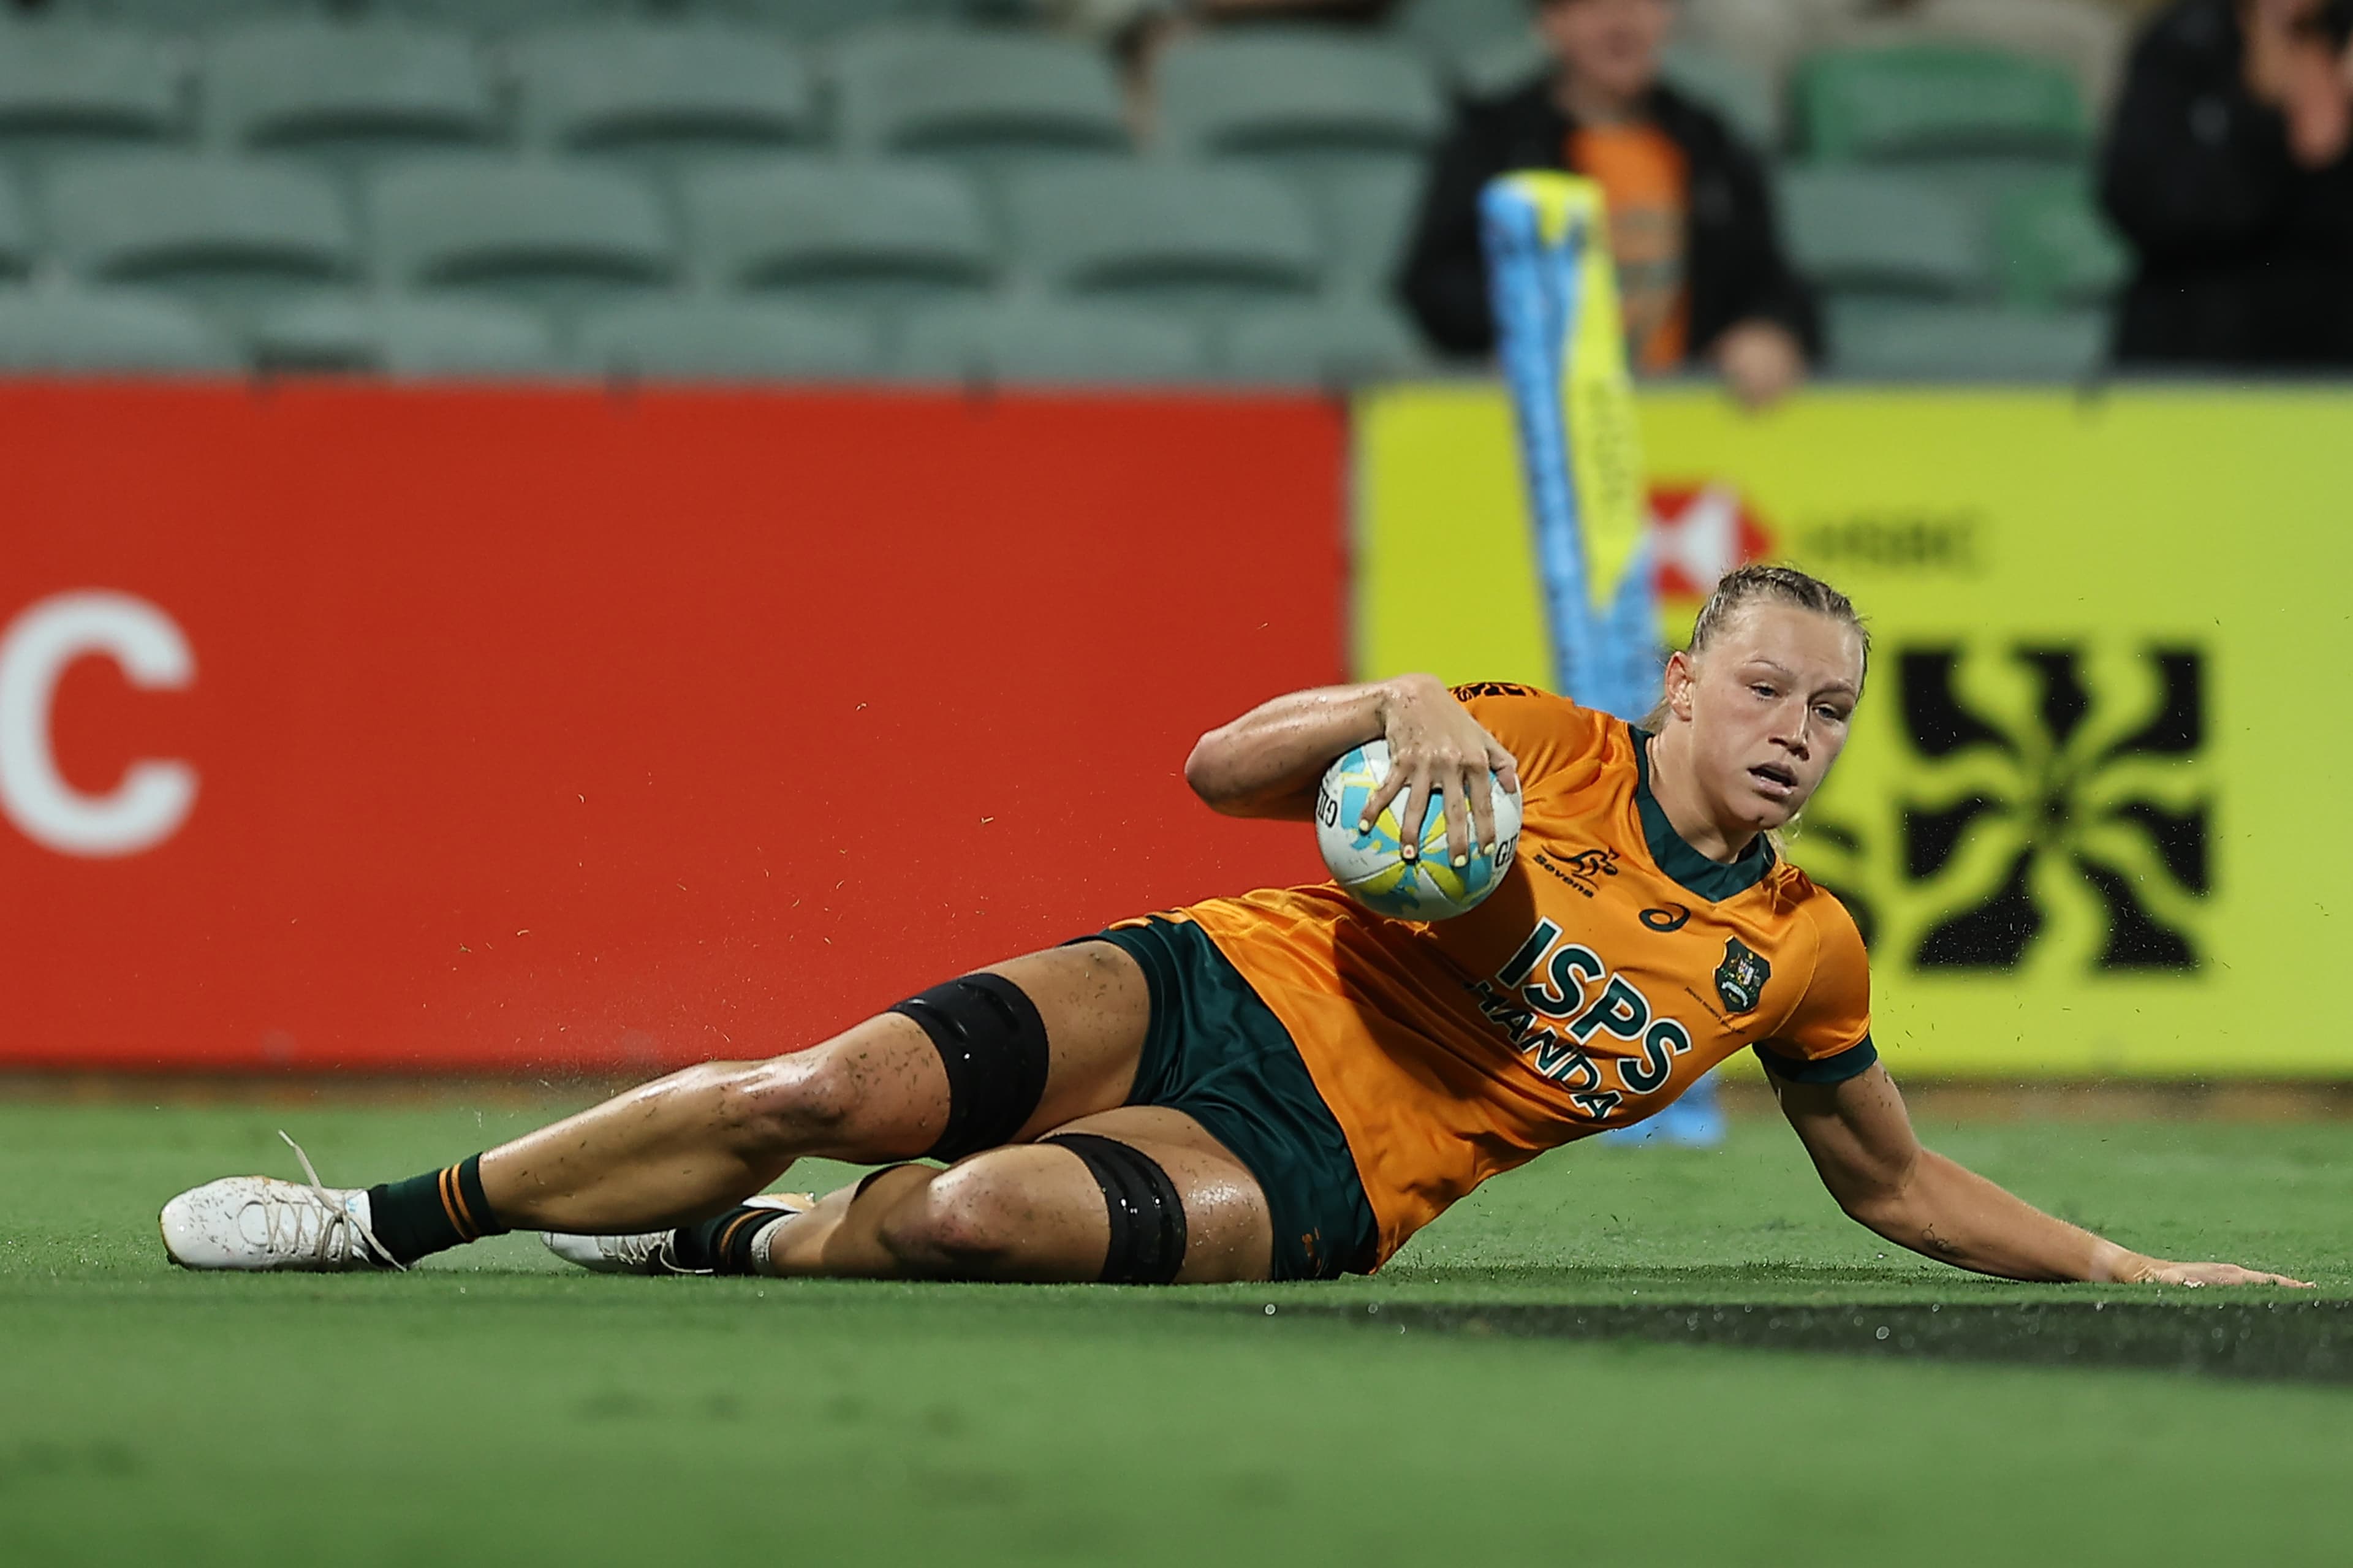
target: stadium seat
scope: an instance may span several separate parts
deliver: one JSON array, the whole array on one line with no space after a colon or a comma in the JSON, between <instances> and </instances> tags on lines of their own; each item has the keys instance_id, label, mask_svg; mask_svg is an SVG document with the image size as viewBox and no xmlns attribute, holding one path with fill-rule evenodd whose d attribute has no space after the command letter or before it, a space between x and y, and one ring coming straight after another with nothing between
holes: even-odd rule
<instances>
[{"instance_id":1,"label":"stadium seat","mask_svg":"<svg viewBox=\"0 0 2353 1568\"><path fill-rule=\"evenodd\" d=\"M1016 33L883 28L868 30L845 40L835 50L833 77L842 139L850 151L864 153L917 153L959 158L995 167L1049 158L1121 153L1129 145L1122 93L1107 54L1072 39Z\"/></svg>"},{"instance_id":2,"label":"stadium seat","mask_svg":"<svg viewBox=\"0 0 2353 1568\"><path fill-rule=\"evenodd\" d=\"M684 189L688 228L702 275L722 288L785 291L802 298L860 305L894 305L972 292L993 284L998 269L985 216L971 184L951 169L916 163L829 159L786 161L695 175Z\"/></svg>"},{"instance_id":3,"label":"stadium seat","mask_svg":"<svg viewBox=\"0 0 2353 1568\"><path fill-rule=\"evenodd\" d=\"M1321 174L1365 162L1418 166L1427 147L1445 128L1445 105L1429 67L1410 50L1373 38L1245 28L1182 39L1167 47L1154 65L1160 147L1181 157L1244 158L1288 171Z\"/></svg>"},{"instance_id":4,"label":"stadium seat","mask_svg":"<svg viewBox=\"0 0 2353 1568\"><path fill-rule=\"evenodd\" d=\"M1473 98L1493 98L1518 89L1548 69L1549 58L1540 39L1525 28L1519 33L1473 47L1446 62L1458 91Z\"/></svg>"},{"instance_id":5,"label":"stadium seat","mask_svg":"<svg viewBox=\"0 0 2353 1568\"><path fill-rule=\"evenodd\" d=\"M203 79L208 121L216 140L242 148L301 151L347 165L379 154L488 144L499 137L498 108L491 79L470 38L461 34L387 26L334 26L312 22L248 27L216 37L208 49Z\"/></svg>"},{"instance_id":6,"label":"stadium seat","mask_svg":"<svg viewBox=\"0 0 2353 1568\"><path fill-rule=\"evenodd\" d=\"M1847 48L1819 51L1799 65L1793 88L1806 150L1816 160L1880 162L1989 158L2080 158L2089 142L2088 118L2073 77L2063 65L1980 47L1926 43L1878 48Z\"/></svg>"},{"instance_id":7,"label":"stadium seat","mask_svg":"<svg viewBox=\"0 0 2353 1568\"><path fill-rule=\"evenodd\" d=\"M158 286L217 308L238 313L285 293L349 280L358 275L358 251L343 205L324 177L300 169L188 153L121 153L65 163L47 180L46 203L51 247L71 271L85 281Z\"/></svg>"},{"instance_id":8,"label":"stadium seat","mask_svg":"<svg viewBox=\"0 0 2353 1568\"><path fill-rule=\"evenodd\" d=\"M950 22L974 17L1027 19L1028 0L1011 0L1000 5L981 5L974 0L695 0L695 9L744 18L802 39L826 39L874 24L898 25Z\"/></svg>"},{"instance_id":9,"label":"stadium seat","mask_svg":"<svg viewBox=\"0 0 2353 1568\"><path fill-rule=\"evenodd\" d=\"M1395 27L1401 37L1420 47L1435 60L1455 62L1527 36L1531 30L1528 0L1409 0L1398 8Z\"/></svg>"},{"instance_id":10,"label":"stadium seat","mask_svg":"<svg viewBox=\"0 0 2353 1568\"><path fill-rule=\"evenodd\" d=\"M596 311L584 320L577 334L575 358L584 368L607 374L702 379L835 379L878 375L882 371L877 335L870 325L840 314L767 301L702 298L651 300Z\"/></svg>"},{"instance_id":11,"label":"stadium seat","mask_svg":"<svg viewBox=\"0 0 2353 1568\"><path fill-rule=\"evenodd\" d=\"M232 341L191 309L170 299L133 290L37 288L0 290L0 372L77 373L203 373L239 371L242 363Z\"/></svg>"},{"instance_id":12,"label":"stadium seat","mask_svg":"<svg viewBox=\"0 0 2353 1568\"><path fill-rule=\"evenodd\" d=\"M803 57L772 36L733 28L616 26L567 28L526 36L512 44L509 59L520 84L524 134L535 145L578 153L619 153L671 157L748 151L769 152L815 141L821 132L814 83Z\"/></svg>"},{"instance_id":13,"label":"stadium seat","mask_svg":"<svg viewBox=\"0 0 2353 1568\"><path fill-rule=\"evenodd\" d=\"M1204 335L1181 321L1114 306L1024 300L1015 301L942 307L920 313L908 322L897 363L901 374L919 379L1060 384L1172 383L1213 379Z\"/></svg>"},{"instance_id":14,"label":"stadium seat","mask_svg":"<svg viewBox=\"0 0 2353 1568\"><path fill-rule=\"evenodd\" d=\"M1243 380L1314 384L1345 384L1427 371L1431 363L1415 331L1390 307L1373 298L1352 298L1304 306L1260 308L1235 317L1224 335L1220 362L1228 374Z\"/></svg>"},{"instance_id":15,"label":"stadium seat","mask_svg":"<svg viewBox=\"0 0 2353 1568\"><path fill-rule=\"evenodd\" d=\"M1321 280L1322 257L1305 206L1289 189L1269 176L1243 169L1147 163L1133 164L1102 163L1030 172L1011 184L1008 195L1017 264L1052 290L1167 309L1213 308L1312 295Z\"/></svg>"},{"instance_id":16,"label":"stadium seat","mask_svg":"<svg viewBox=\"0 0 2353 1568\"><path fill-rule=\"evenodd\" d=\"M1318 206L1328 264L1335 278L1386 291L1398 271L1418 209L1423 181L1421 172L1384 169L1351 172L1326 182L1318 193Z\"/></svg>"},{"instance_id":17,"label":"stadium seat","mask_svg":"<svg viewBox=\"0 0 2353 1568\"><path fill-rule=\"evenodd\" d=\"M18 197L15 182L4 174L0 174L0 280L20 279L31 272L34 258L34 246L23 205Z\"/></svg>"},{"instance_id":18,"label":"stadium seat","mask_svg":"<svg viewBox=\"0 0 2353 1568\"><path fill-rule=\"evenodd\" d=\"M316 16L323 8L321 0L47 0L46 9L64 22L132 26L152 32L178 33L246 24L259 20Z\"/></svg>"},{"instance_id":19,"label":"stadium seat","mask_svg":"<svg viewBox=\"0 0 2353 1568\"><path fill-rule=\"evenodd\" d=\"M1714 110L1756 151L1769 154L1778 151L1787 141L1781 101L1773 80L1734 57L1696 44L1672 44L1662 58L1661 70L1663 79L1681 93Z\"/></svg>"},{"instance_id":20,"label":"stadium seat","mask_svg":"<svg viewBox=\"0 0 2353 1568\"><path fill-rule=\"evenodd\" d=\"M1894 172L1846 168L1800 168L1787 172L1780 182L1783 222L1791 256L1799 268L1819 287L1838 295L1921 299L1954 298L1988 292L1991 277L1983 228L1968 205L1934 184Z\"/></svg>"},{"instance_id":21,"label":"stadium seat","mask_svg":"<svg viewBox=\"0 0 2353 1568\"><path fill-rule=\"evenodd\" d=\"M2084 103L2102 110L2113 98L2131 26L2124 8L2086 0L1923 0L1899 14L1900 19L1883 24L1885 33L1970 41L2064 64L2074 78ZM1858 42L1882 30L1876 27L1855 36Z\"/></svg>"},{"instance_id":22,"label":"stadium seat","mask_svg":"<svg viewBox=\"0 0 2353 1568\"><path fill-rule=\"evenodd\" d=\"M2101 364L2106 335L2105 317L2095 310L2042 315L1973 304L1909 304L1869 301L1833 301L1828 314L1829 367L1840 376L1869 379L2002 381L2034 383L2082 380L2093 374Z\"/></svg>"},{"instance_id":23,"label":"stadium seat","mask_svg":"<svg viewBox=\"0 0 2353 1568\"><path fill-rule=\"evenodd\" d=\"M533 27L626 19L644 8L629 0L373 0L374 12L438 26L463 28L484 34L505 34Z\"/></svg>"},{"instance_id":24,"label":"stadium seat","mask_svg":"<svg viewBox=\"0 0 2353 1568\"><path fill-rule=\"evenodd\" d=\"M0 156L167 142L187 134L186 73L165 40L141 33L68 25L0 24Z\"/></svg>"},{"instance_id":25,"label":"stadium seat","mask_svg":"<svg viewBox=\"0 0 2353 1568\"><path fill-rule=\"evenodd\" d=\"M487 301L371 296L313 300L268 313L254 327L252 338L256 367L268 371L365 373L414 377L528 375L552 374L563 364L548 327L533 312Z\"/></svg>"},{"instance_id":26,"label":"stadium seat","mask_svg":"<svg viewBox=\"0 0 2353 1568\"><path fill-rule=\"evenodd\" d=\"M2130 263L2126 248L2097 211L2086 181L2062 175L2019 186L2004 195L1995 213L1995 236L2004 295L2017 303L2037 307L2105 304L2121 284Z\"/></svg>"},{"instance_id":27,"label":"stadium seat","mask_svg":"<svg viewBox=\"0 0 2353 1568\"><path fill-rule=\"evenodd\" d=\"M366 207L385 281L406 289L459 289L495 295L567 316L581 306L671 283L679 273L675 245L658 203L644 183L616 172L544 163L469 157L435 159L385 170L371 183Z\"/></svg>"},{"instance_id":28,"label":"stadium seat","mask_svg":"<svg viewBox=\"0 0 2353 1568\"><path fill-rule=\"evenodd\" d=\"M1740 63L1773 88L1778 100L1778 88L1792 63L1810 43L1809 19L1795 0L1682 0L1679 41L1696 45Z\"/></svg>"}]
</instances>

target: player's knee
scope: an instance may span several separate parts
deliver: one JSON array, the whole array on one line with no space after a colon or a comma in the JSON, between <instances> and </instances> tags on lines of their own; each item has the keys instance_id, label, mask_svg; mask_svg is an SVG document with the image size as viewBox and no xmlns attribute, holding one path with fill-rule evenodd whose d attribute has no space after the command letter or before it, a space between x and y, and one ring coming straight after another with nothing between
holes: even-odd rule
<instances>
[{"instance_id":1,"label":"player's knee","mask_svg":"<svg viewBox=\"0 0 2353 1568\"><path fill-rule=\"evenodd\" d=\"M988 1278L1018 1248L1024 1230L1023 1202L1016 1185L990 1175L985 1171L967 1168L942 1173L896 1205L879 1227L884 1247L909 1271L945 1278Z\"/></svg>"}]
</instances>

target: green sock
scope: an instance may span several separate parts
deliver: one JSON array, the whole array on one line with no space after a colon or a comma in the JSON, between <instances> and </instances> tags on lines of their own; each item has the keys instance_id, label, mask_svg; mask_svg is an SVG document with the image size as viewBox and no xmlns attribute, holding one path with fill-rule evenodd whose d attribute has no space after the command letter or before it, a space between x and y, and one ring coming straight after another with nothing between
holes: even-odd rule
<instances>
[{"instance_id":1,"label":"green sock","mask_svg":"<svg viewBox=\"0 0 2353 1568\"><path fill-rule=\"evenodd\" d=\"M480 1174L480 1154L473 1155L453 1166L369 1189L370 1224L379 1241L403 1264L483 1237L504 1234L510 1227L499 1222L487 1199Z\"/></svg>"}]
</instances>

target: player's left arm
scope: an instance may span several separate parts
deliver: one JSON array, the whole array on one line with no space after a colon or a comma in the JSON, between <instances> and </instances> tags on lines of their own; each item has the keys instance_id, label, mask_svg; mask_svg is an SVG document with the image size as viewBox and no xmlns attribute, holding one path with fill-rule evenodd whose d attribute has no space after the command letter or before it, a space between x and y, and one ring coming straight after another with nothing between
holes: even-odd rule
<instances>
[{"instance_id":1,"label":"player's left arm","mask_svg":"<svg viewBox=\"0 0 2353 1568\"><path fill-rule=\"evenodd\" d=\"M1878 1062L1838 1082L1795 1082L1769 1073L1781 1106L1830 1192L1847 1215L1886 1239L1939 1261L1980 1273L2021 1280L2168 1283L2187 1286L2258 1284L2308 1287L2306 1282L2221 1262L2182 1262L2150 1258L2042 1212L1989 1180L1918 1143L1900 1094L1883 1065Z\"/></svg>"}]
</instances>

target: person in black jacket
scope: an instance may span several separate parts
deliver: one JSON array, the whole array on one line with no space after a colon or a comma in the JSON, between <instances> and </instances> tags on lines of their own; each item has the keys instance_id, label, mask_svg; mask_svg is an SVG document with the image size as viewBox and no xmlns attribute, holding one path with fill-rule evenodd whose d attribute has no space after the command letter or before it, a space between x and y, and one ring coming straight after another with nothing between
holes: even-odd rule
<instances>
[{"instance_id":1,"label":"person in black jacket","mask_svg":"<svg viewBox=\"0 0 2353 1568\"><path fill-rule=\"evenodd\" d=\"M1714 364L1744 403L1767 403L1797 384L1820 344L1812 297L1782 254L1763 165L1715 114L1657 81L1659 55L1674 19L1671 0L1535 0L1535 23L1557 65L1540 79L1497 99L1464 102L1434 160L1399 286L1432 345L1453 355L1484 355L1494 342L1478 216L1479 193L1493 176L1519 169L1567 168L1600 180L1608 200L1631 363L1639 373Z\"/></svg>"},{"instance_id":2,"label":"person in black jacket","mask_svg":"<svg viewBox=\"0 0 2353 1568\"><path fill-rule=\"evenodd\" d=\"M2101 195L2108 213L2138 253L2138 268L2123 299L2116 332L2116 355L2120 363L2306 368L2353 366L2353 51L2348 50L2348 5L2313 0L2183 0L2156 17L2135 47L2105 155Z\"/></svg>"}]
</instances>

